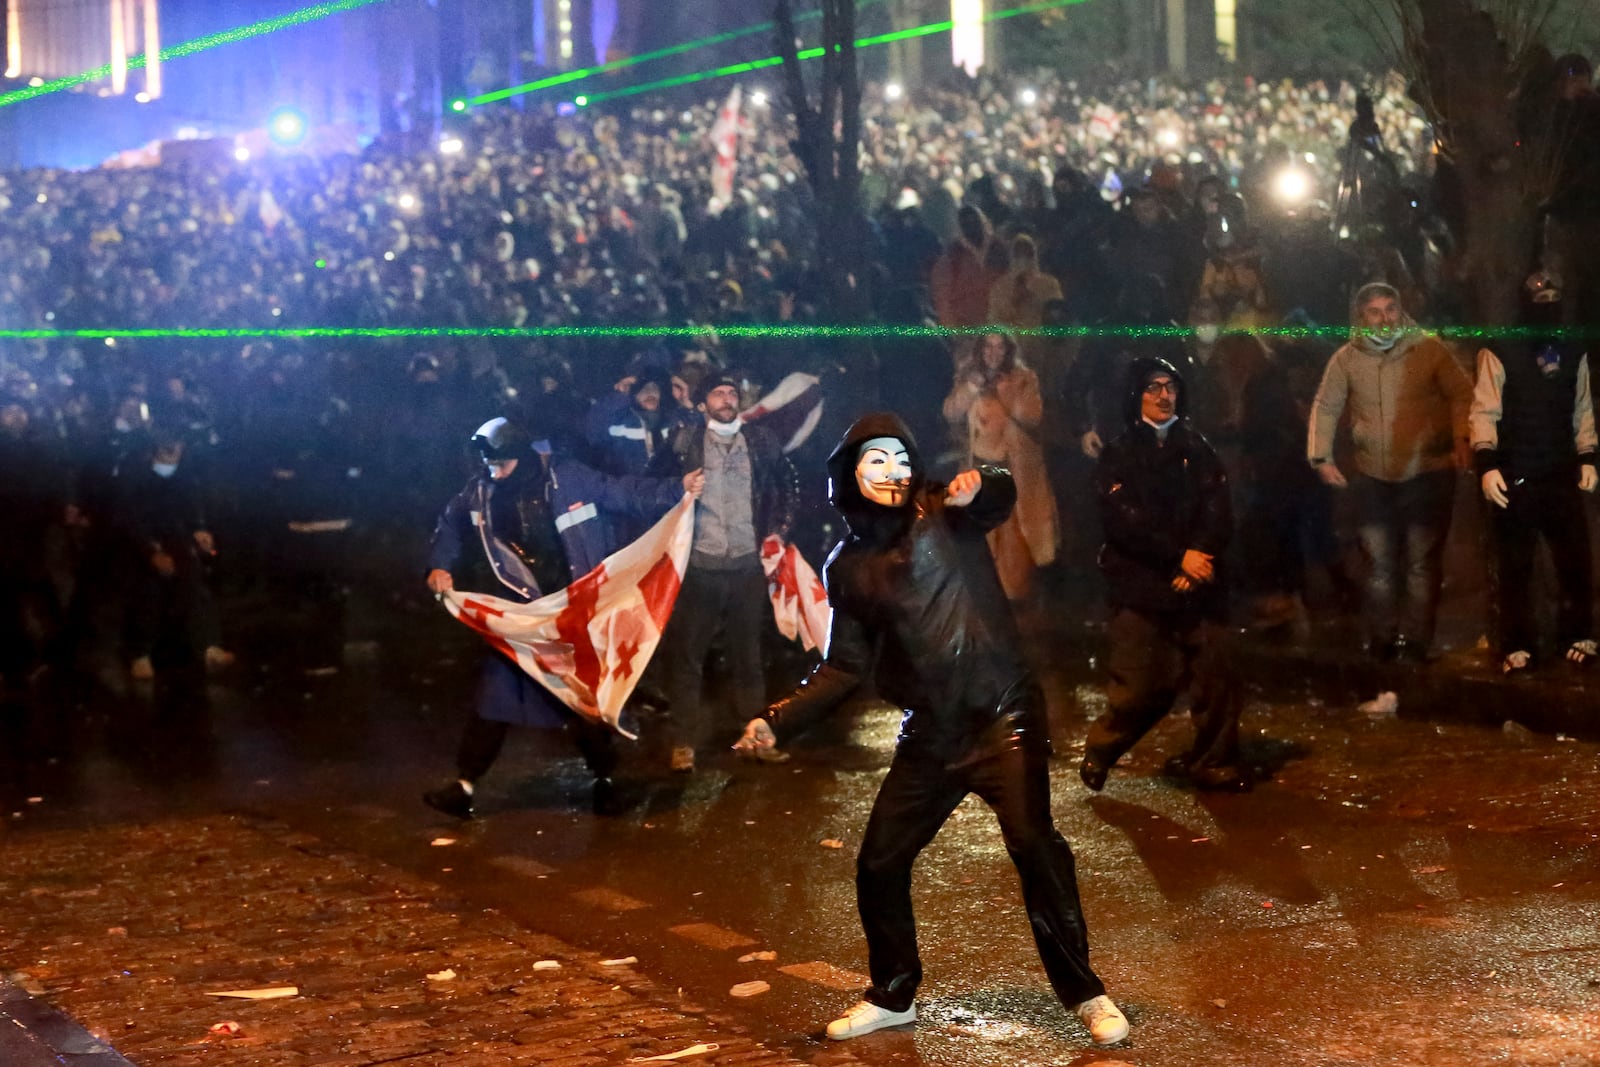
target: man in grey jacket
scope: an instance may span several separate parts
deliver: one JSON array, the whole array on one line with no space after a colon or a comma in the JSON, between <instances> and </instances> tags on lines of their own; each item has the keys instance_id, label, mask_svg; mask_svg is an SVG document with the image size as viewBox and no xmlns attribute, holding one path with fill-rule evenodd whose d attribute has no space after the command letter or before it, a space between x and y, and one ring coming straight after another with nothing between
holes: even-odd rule
<instances>
[{"instance_id":1,"label":"man in grey jacket","mask_svg":"<svg viewBox=\"0 0 1600 1067\"><path fill-rule=\"evenodd\" d=\"M1351 339L1331 356L1316 394L1309 425L1307 458L1326 484L1354 493L1360 540L1371 561L1365 614L1369 650L1379 658L1425 662L1433 639L1442 575L1442 556L1452 512L1457 472L1472 469L1467 422L1473 386L1452 351L1434 335L1421 331L1403 309L1398 292L1386 283L1369 283L1356 293ZM1349 479L1332 460L1334 437L1340 418L1349 409L1356 472Z\"/></svg>"}]
</instances>

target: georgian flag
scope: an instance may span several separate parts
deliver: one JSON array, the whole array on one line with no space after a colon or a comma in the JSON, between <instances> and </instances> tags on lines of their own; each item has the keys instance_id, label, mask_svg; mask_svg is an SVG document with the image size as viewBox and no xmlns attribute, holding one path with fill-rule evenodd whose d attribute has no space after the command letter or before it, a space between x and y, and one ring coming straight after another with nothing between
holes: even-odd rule
<instances>
[{"instance_id":1,"label":"georgian flag","mask_svg":"<svg viewBox=\"0 0 1600 1067\"><path fill-rule=\"evenodd\" d=\"M637 736L620 725L621 712L658 644L679 592L693 537L694 498L686 496L640 538L610 556L566 588L526 604L482 594L446 591L441 599L451 614L480 634L575 713L607 725L631 740Z\"/></svg>"},{"instance_id":2,"label":"georgian flag","mask_svg":"<svg viewBox=\"0 0 1600 1067\"><path fill-rule=\"evenodd\" d=\"M823 583L793 544L786 544L776 535L770 535L761 544L761 562L766 575L777 628L787 639L800 641L807 652L819 648L825 656L831 618L831 610Z\"/></svg>"},{"instance_id":3,"label":"georgian flag","mask_svg":"<svg viewBox=\"0 0 1600 1067\"><path fill-rule=\"evenodd\" d=\"M782 443L782 451L787 454L800 447L817 428L823 413L824 401L820 379L816 376L794 371L785 377L753 406L740 414L746 422L758 422L772 430Z\"/></svg>"}]
</instances>

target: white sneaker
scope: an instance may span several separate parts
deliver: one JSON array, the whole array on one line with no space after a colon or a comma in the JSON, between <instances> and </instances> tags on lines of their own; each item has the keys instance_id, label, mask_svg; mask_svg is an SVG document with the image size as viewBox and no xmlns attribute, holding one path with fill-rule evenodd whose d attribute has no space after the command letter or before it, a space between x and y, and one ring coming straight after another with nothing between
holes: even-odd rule
<instances>
[{"instance_id":1,"label":"white sneaker","mask_svg":"<svg viewBox=\"0 0 1600 1067\"><path fill-rule=\"evenodd\" d=\"M1103 994L1077 1005L1074 1011L1088 1030L1094 1044L1103 1046L1115 1044L1126 1038L1129 1031L1128 1020L1109 997Z\"/></svg>"},{"instance_id":2,"label":"white sneaker","mask_svg":"<svg viewBox=\"0 0 1600 1067\"><path fill-rule=\"evenodd\" d=\"M914 1023L917 1017L915 1005L902 1012L895 1012L862 999L845 1013L828 1025L826 1031L827 1037L834 1040L843 1040L860 1036L885 1028Z\"/></svg>"}]
</instances>

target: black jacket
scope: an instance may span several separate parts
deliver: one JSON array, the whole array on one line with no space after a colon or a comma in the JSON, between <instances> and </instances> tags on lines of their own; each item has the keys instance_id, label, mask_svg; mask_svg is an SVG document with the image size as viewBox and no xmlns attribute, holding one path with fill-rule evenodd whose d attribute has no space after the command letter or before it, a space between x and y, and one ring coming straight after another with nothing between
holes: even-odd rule
<instances>
[{"instance_id":1,"label":"black jacket","mask_svg":"<svg viewBox=\"0 0 1600 1067\"><path fill-rule=\"evenodd\" d=\"M1180 416L1161 442L1154 428L1136 417L1146 369L1136 364L1130 376L1127 430L1105 447L1096 470L1095 485L1106 540L1099 555L1112 606L1156 615L1221 618L1226 613L1227 597L1222 559L1232 535L1231 503L1225 469L1210 444L1182 418L1183 393L1179 391ZM1194 548L1214 556L1215 579L1184 594L1171 588L1186 550ZM1181 383L1182 377L1165 367Z\"/></svg>"},{"instance_id":2,"label":"black jacket","mask_svg":"<svg viewBox=\"0 0 1600 1067\"><path fill-rule=\"evenodd\" d=\"M1043 741L1045 727L1037 719L1040 702L1023 699L1034 687L1019 650L1018 634L990 555L985 535L1006 520L1016 500L1010 473L999 468L983 468L981 488L973 503L961 508L945 506L945 484L921 482L921 465L912 436L897 416L876 413L857 421L829 458L830 500L846 517L851 533L832 552L824 573L833 613L826 658L793 692L768 708L767 717L781 740L800 732L842 703L871 674L879 696L904 708L900 749L950 763L967 761L1036 732ZM853 474L860 444L873 437L895 437L906 443L916 476L907 506L889 509L862 499Z\"/></svg>"},{"instance_id":3,"label":"black jacket","mask_svg":"<svg viewBox=\"0 0 1600 1067\"><path fill-rule=\"evenodd\" d=\"M761 426L746 424L741 429L750 451L752 488L752 516L758 543L771 534L786 536L794 521L798 495L796 474L776 437ZM678 428L673 432L669 449L658 453L650 468L650 474L658 476L673 474L680 476L704 467L706 423L702 420Z\"/></svg>"}]
</instances>

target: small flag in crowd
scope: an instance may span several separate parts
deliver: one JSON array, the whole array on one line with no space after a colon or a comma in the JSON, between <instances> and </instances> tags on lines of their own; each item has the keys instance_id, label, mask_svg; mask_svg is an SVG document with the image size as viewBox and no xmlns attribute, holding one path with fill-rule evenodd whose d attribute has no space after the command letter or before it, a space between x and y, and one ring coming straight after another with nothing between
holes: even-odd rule
<instances>
[{"instance_id":1,"label":"small flag in crowd","mask_svg":"<svg viewBox=\"0 0 1600 1067\"><path fill-rule=\"evenodd\" d=\"M759 422L774 433L782 443L782 452L789 453L800 447L814 432L823 414L824 402L820 378L796 371L785 377L752 407L740 414L747 422Z\"/></svg>"},{"instance_id":2,"label":"small flag in crowd","mask_svg":"<svg viewBox=\"0 0 1600 1067\"><path fill-rule=\"evenodd\" d=\"M655 650L679 592L693 537L693 498L687 495L645 534L563 589L526 604L481 594L447 591L441 598L451 614L472 628L577 714L608 725L630 739L634 736L618 724L622 710Z\"/></svg>"},{"instance_id":3,"label":"small flag in crowd","mask_svg":"<svg viewBox=\"0 0 1600 1067\"><path fill-rule=\"evenodd\" d=\"M831 610L823 583L793 544L787 544L774 534L764 540L761 549L762 566L766 574L777 627L786 638L800 641L805 650L821 649L825 655L831 617Z\"/></svg>"}]
</instances>

